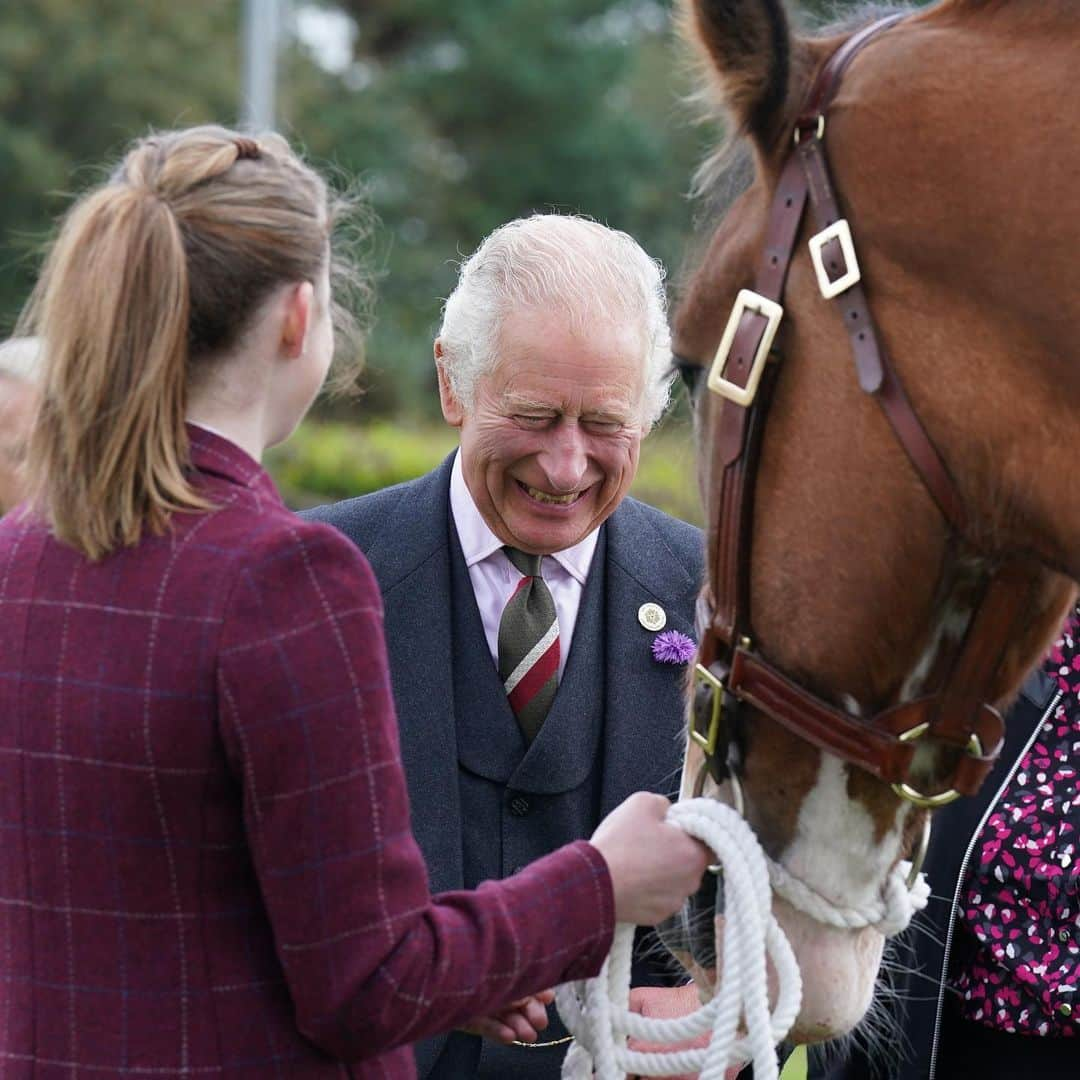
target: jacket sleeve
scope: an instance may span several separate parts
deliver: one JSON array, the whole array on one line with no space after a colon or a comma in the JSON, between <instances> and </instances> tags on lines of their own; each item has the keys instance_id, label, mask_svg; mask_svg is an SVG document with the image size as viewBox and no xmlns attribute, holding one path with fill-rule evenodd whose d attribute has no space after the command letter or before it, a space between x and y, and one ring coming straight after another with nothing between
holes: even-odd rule
<instances>
[{"instance_id":1,"label":"jacket sleeve","mask_svg":"<svg viewBox=\"0 0 1080 1080\"><path fill-rule=\"evenodd\" d=\"M298 521L254 546L229 595L218 660L219 725L230 763L242 783L244 819L256 870L302 1033L326 1051L344 1060L367 1057L455 1025L555 983L596 974L611 943L614 916L611 884L604 860L591 845L579 841L542 859L511 879L432 898L422 857L412 836L382 629L380 596L371 570L355 547L329 527Z\"/></svg>"}]
</instances>

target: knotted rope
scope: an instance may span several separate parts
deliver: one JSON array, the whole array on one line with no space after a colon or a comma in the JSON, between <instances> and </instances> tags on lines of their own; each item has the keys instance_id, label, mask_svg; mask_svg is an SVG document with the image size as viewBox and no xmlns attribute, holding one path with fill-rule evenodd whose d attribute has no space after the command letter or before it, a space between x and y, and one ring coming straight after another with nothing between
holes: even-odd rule
<instances>
[{"instance_id":1,"label":"knotted rope","mask_svg":"<svg viewBox=\"0 0 1080 1080\"><path fill-rule=\"evenodd\" d=\"M562 1080L625 1080L627 1073L648 1077L700 1072L700 1080L724 1080L726 1068L752 1061L756 1080L776 1080L779 1071L774 1047L787 1035L799 1012L803 985L794 953L771 911L771 889L775 889L794 906L827 925L855 928L876 926L889 933L898 932L925 903L929 892L922 875L913 890L906 889L903 864L891 875L881 902L867 909L840 909L767 859L751 829L735 809L711 799L699 798L674 804L668 819L705 843L715 853L723 875L725 911L722 958L713 999L691 1014L671 1019L645 1017L629 1010L630 974L634 927L624 924L617 926L611 952L598 977L557 987L556 1000L561 1018L576 1039L563 1064ZM628 1038L669 1045L712 1033L707 1047L649 1052L628 1049ZM777 980L777 1002L769 1013L766 957L771 957ZM736 1034L741 1019L747 1034Z\"/></svg>"},{"instance_id":2,"label":"knotted rope","mask_svg":"<svg viewBox=\"0 0 1080 1080\"><path fill-rule=\"evenodd\" d=\"M857 929L872 927L887 938L905 930L915 913L925 908L928 902L930 890L924 875L920 874L910 889L906 883L911 863L902 860L886 880L882 896L873 903L862 906L840 907L791 874L782 865L767 859L772 890L794 907L816 921L840 929Z\"/></svg>"}]
</instances>

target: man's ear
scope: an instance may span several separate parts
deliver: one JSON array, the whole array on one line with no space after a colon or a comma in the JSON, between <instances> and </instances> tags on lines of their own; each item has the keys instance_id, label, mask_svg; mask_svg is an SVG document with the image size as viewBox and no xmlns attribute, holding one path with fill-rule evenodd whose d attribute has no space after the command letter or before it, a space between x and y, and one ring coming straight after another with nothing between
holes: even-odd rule
<instances>
[{"instance_id":1,"label":"man's ear","mask_svg":"<svg viewBox=\"0 0 1080 1080\"><path fill-rule=\"evenodd\" d=\"M284 355L290 358L296 358L303 353L313 305L314 289L311 283L304 282L287 288L282 298L283 314L280 345Z\"/></svg>"},{"instance_id":2,"label":"man's ear","mask_svg":"<svg viewBox=\"0 0 1080 1080\"><path fill-rule=\"evenodd\" d=\"M434 356L437 373L441 409L445 420L451 426L457 428L461 427L465 417L465 412L457 396L453 390L446 372L444 350L440 339L436 339L434 343Z\"/></svg>"}]
</instances>

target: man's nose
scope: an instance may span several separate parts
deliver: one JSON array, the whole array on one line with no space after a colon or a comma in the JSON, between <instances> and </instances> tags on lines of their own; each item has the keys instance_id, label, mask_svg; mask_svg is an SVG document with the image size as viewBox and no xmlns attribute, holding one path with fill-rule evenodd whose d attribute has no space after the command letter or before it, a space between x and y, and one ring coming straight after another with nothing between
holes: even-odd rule
<instances>
[{"instance_id":1,"label":"man's nose","mask_svg":"<svg viewBox=\"0 0 1080 1080\"><path fill-rule=\"evenodd\" d=\"M543 449L539 455L538 461L554 494L565 494L578 490L585 475L588 463L585 434L577 421L564 419L551 431Z\"/></svg>"}]
</instances>

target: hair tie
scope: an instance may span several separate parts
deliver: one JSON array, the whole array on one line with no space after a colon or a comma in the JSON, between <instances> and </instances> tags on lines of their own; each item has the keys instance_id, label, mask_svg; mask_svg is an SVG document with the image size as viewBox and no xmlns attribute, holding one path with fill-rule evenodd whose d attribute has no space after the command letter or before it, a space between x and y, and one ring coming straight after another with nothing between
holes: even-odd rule
<instances>
[{"instance_id":1,"label":"hair tie","mask_svg":"<svg viewBox=\"0 0 1080 1080\"><path fill-rule=\"evenodd\" d=\"M254 139L244 136L236 136L233 141L237 151L237 160L247 159L254 160L259 160L261 157L261 149L258 144Z\"/></svg>"}]
</instances>

